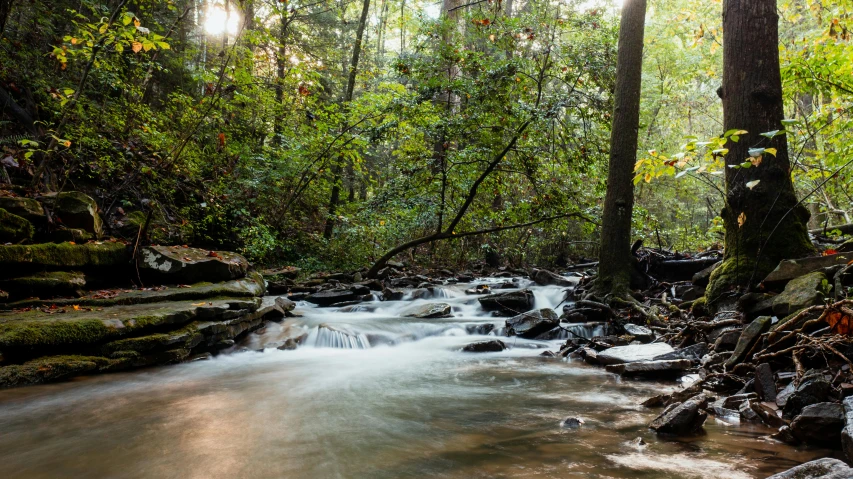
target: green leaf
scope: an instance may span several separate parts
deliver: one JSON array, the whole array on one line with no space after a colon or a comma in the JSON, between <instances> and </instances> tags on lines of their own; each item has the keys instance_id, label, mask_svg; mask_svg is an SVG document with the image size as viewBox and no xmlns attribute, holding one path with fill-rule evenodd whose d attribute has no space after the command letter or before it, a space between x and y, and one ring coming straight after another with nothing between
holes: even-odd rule
<instances>
[{"instance_id":1,"label":"green leaf","mask_svg":"<svg viewBox=\"0 0 853 479\"><path fill-rule=\"evenodd\" d=\"M748 133L747 131L740 129L730 129L724 134L723 138L729 138L729 137L742 135Z\"/></svg>"},{"instance_id":2,"label":"green leaf","mask_svg":"<svg viewBox=\"0 0 853 479\"><path fill-rule=\"evenodd\" d=\"M799 124L800 122L799 120L795 119L785 119L780 122L786 127Z\"/></svg>"},{"instance_id":3,"label":"green leaf","mask_svg":"<svg viewBox=\"0 0 853 479\"><path fill-rule=\"evenodd\" d=\"M762 155L766 150L765 148L750 148L749 151L749 155L752 157L758 157Z\"/></svg>"},{"instance_id":4,"label":"green leaf","mask_svg":"<svg viewBox=\"0 0 853 479\"><path fill-rule=\"evenodd\" d=\"M786 134L786 130L773 130L775 131L764 132L766 133L761 133L760 135L765 137L771 139L777 136Z\"/></svg>"},{"instance_id":5,"label":"green leaf","mask_svg":"<svg viewBox=\"0 0 853 479\"><path fill-rule=\"evenodd\" d=\"M760 183L761 180L755 180L746 183L746 187L750 189L751 190Z\"/></svg>"},{"instance_id":6,"label":"green leaf","mask_svg":"<svg viewBox=\"0 0 853 479\"><path fill-rule=\"evenodd\" d=\"M717 155L721 155L723 156L729 153L729 149L725 148L721 148L723 149L717 149L712 151L712 154Z\"/></svg>"}]
</instances>

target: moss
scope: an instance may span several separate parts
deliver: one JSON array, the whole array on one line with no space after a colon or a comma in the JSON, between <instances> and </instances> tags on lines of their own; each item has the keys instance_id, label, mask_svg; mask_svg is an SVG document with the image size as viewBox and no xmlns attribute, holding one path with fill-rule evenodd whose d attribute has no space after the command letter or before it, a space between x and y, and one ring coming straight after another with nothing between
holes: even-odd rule
<instances>
[{"instance_id":1,"label":"moss","mask_svg":"<svg viewBox=\"0 0 853 479\"><path fill-rule=\"evenodd\" d=\"M101 348L101 353L110 357L115 357L124 353L131 352L137 355L159 350L174 349L191 349L199 343L204 336L198 332L197 324L193 323L189 325L174 331L118 340L108 343Z\"/></svg>"},{"instance_id":2,"label":"moss","mask_svg":"<svg viewBox=\"0 0 853 479\"><path fill-rule=\"evenodd\" d=\"M74 191L59 193L56 197L54 210L56 214L65 226L71 228L79 228L100 237L103 231L103 225L100 217L98 213L98 207L95 200L81 192Z\"/></svg>"},{"instance_id":3,"label":"moss","mask_svg":"<svg viewBox=\"0 0 853 479\"><path fill-rule=\"evenodd\" d=\"M0 243L18 243L32 240L34 233L34 227L29 221L17 215L10 213L4 209L0 208Z\"/></svg>"},{"instance_id":4,"label":"moss","mask_svg":"<svg viewBox=\"0 0 853 479\"><path fill-rule=\"evenodd\" d=\"M51 268L77 268L126 266L130 261L130 254L127 250L127 246L121 243L106 242L101 244L84 244L80 245L68 243L55 244L51 243L32 245L22 245L0 246L0 268L11 268L28 265Z\"/></svg>"},{"instance_id":5,"label":"moss","mask_svg":"<svg viewBox=\"0 0 853 479\"><path fill-rule=\"evenodd\" d=\"M694 317L700 317L708 315L707 304L707 298L704 296L695 300L692 304L690 310Z\"/></svg>"},{"instance_id":6,"label":"moss","mask_svg":"<svg viewBox=\"0 0 853 479\"><path fill-rule=\"evenodd\" d=\"M22 297L38 296L42 298L55 296L82 295L81 289L86 285L85 276L79 272L52 271L38 273L28 276L0 281L0 287L7 290L15 296Z\"/></svg>"},{"instance_id":7,"label":"moss","mask_svg":"<svg viewBox=\"0 0 853 479\"><path fill-rule=\"evenodd\" d=\"M7 210L10 213L24 218L32 222L39 224L46 221L46 217L43 208L39 202L31 198L15 197L0 197L0 208Z\"/></svg>"},{"instance_id":8,"label":"moss","mask_svg":"<svg viewBox=\"0 0 853 479\"><path fill-rule=\"evenodd\" d=\"M114 360L102 357L90 356L49 356L30 361L23 364L0 367L0 387L10 387L51 382L67 379L80 375L109 370L120 365L121 361Z\"/></svg>"},{"instance_id":9,"label":"moss","mask_svg":"<svg viewBox=\"0 0 853 479\"><path fill-rule=\"evenodd\" d=\"M814 254L815 249L810 240L806 226L809 216L808 210L798 204L792 190L772 191L769 183L760 185L747 194L729 195L729 204L722 212L726 230L724 261L711 275L706 294L712 309L728 290L750 288L765 278L782 260L805 257Z\"/></svg>"}]
</instances>

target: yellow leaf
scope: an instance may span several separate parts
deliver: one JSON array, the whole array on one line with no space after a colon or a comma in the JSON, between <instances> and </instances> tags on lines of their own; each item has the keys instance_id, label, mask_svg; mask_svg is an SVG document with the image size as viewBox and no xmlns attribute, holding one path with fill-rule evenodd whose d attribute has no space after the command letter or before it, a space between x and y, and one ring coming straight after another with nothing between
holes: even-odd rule
<instances>
[{"instance_id":1,"label":"yellow leaf","mask_svg":"<svg viewBox=\"0 0 853 479\"><path fill-rule=\"evenodd\" d=\"M134 26L138 27L141 26L141 22L136 18L134 17L133 21L134 25Z\"/></svg>"},{"instance_id":2,"label":"yellow leaf","mask_svg":"<svg viewBox=\"0 0 853 479\"><path fill-rule=\"evenodd\" d=\"M775 148L765 148L764 152L772 155L775 157L777 154L777 149Z\"/></svg>"},{"instance_id":3,"label":"yellow leaf","mask_svg":"<svg viewBox=\"0 0 853 479\"><path fill-rule=\"evenodd\" d=\"M738 223L738 226L741 227L745 224L746 218L746 216L744 212L741 212L737 219Z\"/></svg>"},{"instance_id":4,"label":"yellow leaf","mask_svg":"<svg viewBox=\"0 0 853 479\"><path fill-rule=\"evenodd\" d=\"M383 226L387 223L383 220L379 222L380 226Z\"/></svg>"},{"instance_id":5,"label":"yellow leaf","mask_svg":"<svg viewBox=\"0 0 853 479\"><path fill-rule=\"evenodd\" d=\"M77 43L77 39L76 38L72 38L71 40L71 44L74 45L78 44Z\"/></svg>"},{"instance_id":6,"label":"yellow leaf","mask_svg":"<svg viewBox=\"0 0 853 479\"><path fill-rule=\"evenodd\" d=\"M647 173L644 178L644 180L646 183L650 183L651 179L652 179L652 175L649 173Z\"/></svg>"},{"instance_id":7,"label":"yellow leaf","mask_svg":"<svg viewBox=\"0 0 853 479\"><path fill-rule=\"evenodd\" d=\"M138 42L133 42L132 45L132 51L135 53L137 53L141 51L143 47L142 43Z\"/></svg>"},{"instance_id":8,"label":"yellow leaf","mask_svg":"<svg viewBox=\"0 0 853 479\"><path fill-rule=\"evenodd\" d=\"M64 144L65 147L67 148L71 146L71 141L65 141Z\"/></svg>"},{"instance_id":9,"label":"yellow leaf","mask_svg":"<svg viewBox=\"0 0 853 479\"><path fill-rule=\"evenodd\" d=\"M74 305L72 306L75 311L80 310L80 306L78 305Z\"/></svg>"},{"instance_id":10,"label":"yellow leaf","mask_svg":"<svg viewBox=\"0 0 853 479\"><path fill-rule=\"evenodd\" d=\"M202 306L206 304L203 302L199 302L201 303L193 303L190 305L195 306Z\"/></svg>"}]
</instances>

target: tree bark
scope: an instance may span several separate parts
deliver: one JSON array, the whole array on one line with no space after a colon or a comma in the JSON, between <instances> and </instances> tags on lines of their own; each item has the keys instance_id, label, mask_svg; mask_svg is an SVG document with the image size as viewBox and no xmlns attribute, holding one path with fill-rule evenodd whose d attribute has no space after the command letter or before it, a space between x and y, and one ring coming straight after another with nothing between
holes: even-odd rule
<instances>
[{"instance_id":1,"label":"tree bark","mask_svg":"<svg viewBox=\"0 0 853 479\"><path fill-rule=\"evenodd\" d=\"M0 0L0 38L5 30L5 26L8 18L11 12L14 0Z\"/></svg>"},{"instance_id":2,"label":"tree bark","mask_svg":"<svg viewBox=\"0 0 853 479\"><path fill-rule=\"evenodd\" d=\"M749 148L776 148L776 154L763 153L760 164L749 168L726 168L726 203L721 214L726 229L724 262L712 275L706 296L711 304L718 303L723 294L734 288L747 288L764 278L782 259L806 256L815 252L807 232L808 210L799 203L792 183L787 140L785 134L769 139L760 134L783 129L784 111L778 45L778 16L775 0L725 0L723 8L724 52L723 85L719 92L723 102L725 130L740 129L749 132L740 136L739 142L728 142L727 165L738 165L750 158Z\"/></svg>"},{"instance_id":3,"label":"tree bark","mask_svg":"<svg viewBox=\"0 0 853 479\"><path fill-rule=\"evenodd\" d=\"M359 61L362 49L362 44L370 6L370 0L364 0L361 15L357 29L355 42L349 68L348 80L343 100L345 106L352 101L353 97L356 80ZM338 165L333 168L333 182L327 217L324 229L324 239L331 239L334 230L336 209L340 199L341 179L342 167Z\"/></svg>"},{"instance_id":4,"label":"tree bark","mask_svg":"<svg viewBox=\"0 0 853 479\"><path fill-rule=\"evenodd\" d=\"M634 199L633 174L638 144L644 26L647 0L626 0L623 5L618 45L615 99L611 137L608 179L602 222L601 245L599 256L599 270L595 294L602 296L612 294L622 297L627 297L633 263L630 249L632 213Z\"/></svg>"}]
</instances>

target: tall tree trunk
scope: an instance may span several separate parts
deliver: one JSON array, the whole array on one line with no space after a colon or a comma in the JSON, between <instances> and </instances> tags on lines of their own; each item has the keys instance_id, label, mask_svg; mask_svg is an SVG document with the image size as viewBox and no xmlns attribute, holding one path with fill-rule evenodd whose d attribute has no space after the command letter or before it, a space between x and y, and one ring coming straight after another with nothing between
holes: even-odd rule
<instances>
[{"instance_id":1,"label":"tall tree trunk","mask_svg":"<svg viewBox=\"0 0 853 479\"><path fill-rule=\"evenodd\" d=\"M348 80L343 100L345 107L352 101L357 75L357 71L362 48L362 44L370 6L370 0L364 0L362 10L357 29L355 42L349 68ZM340 198L341 178L342 168L340 164L333 168L333 183L326 222L324 230L324 239L331 239L334 229L336 210Z\"/></svg>"},{"instance_id":2,"label":"tall tree trunk","mask_svg":"<svg viewBox=\"0 0 853 479\"><path fill-rule=\"evenodd\" d=\"M783 129L784 112L778 46L778 18L775 0L725 0L723 9L724 49L723 85L719 92L723 102L725 128L746 130L737 143L730 142L726 161L728 165L737 165L750 158L749 149L755 147L776 148L776 155L764 154L758 167L747 168L726 168L726 203L722 212L726 231L724 263L713 274L706 296L711 304L717 303L724 293L733 288L749 287L764 278L782 259L802 257L815 251L807 232L808 210L798 203L792 182L786 135L781 135L767 140L761 133Z\"/></svg>"},{"instance_id":3,"label":"tall tree trunk","mask_svg":"<svg viewBox=\"0 0 853 479\"><path fill-rule=\"evenodd\" d=\"M276 59L277 73L277 81L275 93L276 107L279 111L276 112L273 127L276 144L280 144L282 139L283 127L283 113L281 113L284 93L284 81L286 69L285 66L288 60L286 57L287 50L286 46L289 21L287 7L286 5L281 8L281 16L279 28L279 43L278 54Z\"/></svg>"},{"instance_id":4,"label":"tall tree trunk","mask_svg":"<svg viewBox=\"0 0 853 479\"><path fill-rule=\"evenodd\" d=\"M633 174L638 144L644 26L647 0L626 0L623 5L619 35L615 96L610 148L609 171L602 223L601 242L599 257L599 274L596 283L596 294L603 296L610 294L627 298L633 264L631 252L631 225L634 197Z\"/></svg>"},{"instance_id":5,"label":"tall tree trunk","mask_svg":"<svg viewBox=\"0 0 853 479\"><path fill-rule=\"evenodd\" d=\"M10 14L14 0L0 0L0 35L1 37L5 30L5 25Z\"/></svg>"}]
</instances>

